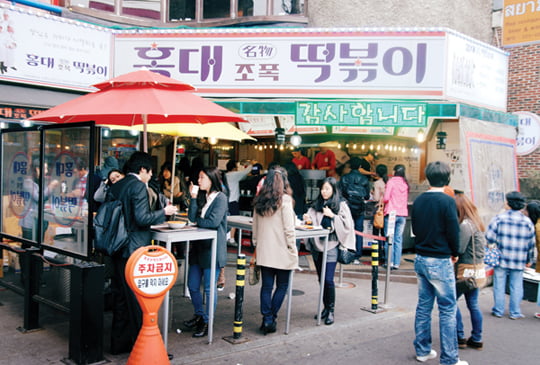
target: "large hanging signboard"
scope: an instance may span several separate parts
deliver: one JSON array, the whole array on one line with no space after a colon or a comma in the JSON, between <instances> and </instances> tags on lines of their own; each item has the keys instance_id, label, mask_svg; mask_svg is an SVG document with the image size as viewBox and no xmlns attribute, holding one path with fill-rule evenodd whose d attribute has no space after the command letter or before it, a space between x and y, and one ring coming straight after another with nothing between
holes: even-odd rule
<instances>
[{"instance_id":1,"label":"large hanging signboard","mask_svg":"<svg viewBox=\"0 0 540 365\"><path fill-rule=\"evenodd\" d=\"M445 32L441 30L427 31L386 31L354 29L259 29L170 30L115 34L115 74L121 74L145 67L152 70L194 85L199 93L206 96L261 96L324 97L431 98L442 98Z\"/></svg>"},{"instance_id":2,"label":"large hanging signboard","mask_svg":"<svg viewBox=\"0 0 540 365\"><path fill-rule=\"evenodd\" d=\"M506 111L508 74L508 55L496 48L460 34L448 34L447 48L445 94L447 99L453 100L501 111Z\"/></svg>"},{"instance_id":3,"label":"large hanging signboard","mask_svg":"<svg viewBox=\"0 0 540 365\"><path fill-rule=\"evenodd\" d=\"M503 16L502 39L503 46L511 46L522 45L540 42L540 3L537 1L511 0L504 0Z\"/></svg>"},{"instance_id":4,"label":"large hanging signboard","mask_svg":"<svg viewBox=\"0 0 540 365\"><path fill-rule=\"evenodd\" d=\"M499 49L448 29L422 30L378 30L365 28L343 29L261 29L246 29L176 30L137 32L121 32L115 35L115 74L121 74L145 67L152 70L194 85L201 95L218 97L243 96L347 99L351 98L397 100L410 99L453 100L506 112L508 54Z\"/></svg>"},{"instance_id":5,"label":"large hanging signboard","mask_svg":"<svg viewBox=\"0 0 540 365\"><path fill-rule=\"evenodd\" d=\"M68 20L47 14L30 13L20 8L0 8L2 16L2 43L3 50L0 54L0 80L86 91L94 90L90 85L107 80L112 77L110 62L110 56L112 44L112 37L110 30L85 23Z\"/></svg>"}]
</instances>

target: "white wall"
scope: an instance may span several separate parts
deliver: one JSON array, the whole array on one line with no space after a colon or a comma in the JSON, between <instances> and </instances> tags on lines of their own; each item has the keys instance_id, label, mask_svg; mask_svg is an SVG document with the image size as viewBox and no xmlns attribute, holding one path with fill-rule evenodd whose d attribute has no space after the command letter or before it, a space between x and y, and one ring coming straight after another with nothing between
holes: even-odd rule
<instances>
[{"instance_id":1,"label":"white wall","mask_svg":"<svg viewBox=\"0 0 540 365\"><path fill-rule=\"evenodd\" d=\"M481 41L491 44L492 39L491 24L492 0L387 0L383 1L365 0L309 0L308 6L309 26L314 27L447 27L470 36Z\"/></svg>"}]
</instances>

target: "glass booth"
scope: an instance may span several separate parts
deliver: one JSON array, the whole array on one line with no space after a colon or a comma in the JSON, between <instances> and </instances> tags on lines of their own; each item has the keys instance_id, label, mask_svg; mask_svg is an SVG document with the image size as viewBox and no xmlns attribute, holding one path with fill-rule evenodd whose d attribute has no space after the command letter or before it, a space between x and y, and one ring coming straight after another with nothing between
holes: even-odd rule
<instances>
[{"instance_id":1,"label":"glass booth","mask_svg":"<svg viewBox=\"0 0 540 365\"><path fill-rule=\"evenodd\" d=\"M14 128L1 131L1 166L0 170L1 186L1 236L10 239L22 242L24 246L37 246L73 257L86 258L91 254L91 236L93 201L89 195L90 187L96 183L94 175L95 137L95 130L93 122L58 125L36 126L28 128Z\"/></svg>"}]
</instances>

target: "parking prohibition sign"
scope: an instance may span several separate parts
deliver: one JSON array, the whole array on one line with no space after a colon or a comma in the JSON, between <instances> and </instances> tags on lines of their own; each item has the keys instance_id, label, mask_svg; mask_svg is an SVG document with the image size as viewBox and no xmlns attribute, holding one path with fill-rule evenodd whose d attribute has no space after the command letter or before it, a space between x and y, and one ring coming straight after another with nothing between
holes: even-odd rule
<instances>
[{"instance_id":1,"label":"parking prohibition sign","mask_svg":"<svg viewBox=\"0 0 540 365\"><path fill-rule=\"evenodd\" d=\"M178 269L176 259L169 251L162 247L152 245L137 249L128 260L125 270L126 281L135 294L143 312L143 324L128 360L127 365L147 365L152 364L161 365L170 363L166 349L164 345L158 325L158 311L167 292L175 283Z\"/></svg>"}]
</instances>

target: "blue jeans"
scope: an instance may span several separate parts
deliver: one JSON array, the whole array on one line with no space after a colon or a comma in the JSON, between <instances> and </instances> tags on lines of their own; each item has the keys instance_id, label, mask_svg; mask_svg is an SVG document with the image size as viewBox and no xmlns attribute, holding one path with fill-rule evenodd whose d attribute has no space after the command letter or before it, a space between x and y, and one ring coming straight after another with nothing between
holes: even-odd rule
<instances>
[{"instance_id":1,"label":"blue jeans","mask_svg":"<svg viewBox=\"0 0 540 365\"><path fill-rule=\"evenodd\" d=\"M364 216L363 214L357 217L353 217L355 230L359 232L363 232L364 230ZM356 235L356 258L358 259L362 256L363 246L363 237L360 235Z\"/></svg>"},{"instance_id":2,"label":"blue jeans","mask_svg":"<svg viewBox=\"0 0 540 365\"><path fill-rule=\"evenodd\" d=\"M280 309L288 289L288 283L291 270L284 270L261 266L261 277L260 304L260 308L264 323L268 325L274 322ZM274 284L274 279L276 283L276 289L272 295Z\"/></svg>"},{"instance_id":3,"label":"blue jeans","mask_svg":"<svg viewBox=\"0 0 540 365\"><path fill-rule=\"evenodd\" d=\"M518 317L522 316L520 305L523 298L523 270L500 268L502 267L495 267L494 270L493 286L494 304L492 312L497 315L502 316L505 311L505 292L507 276L509 277L510 296L509 311L510 317Z\"/></svg>"},{"instance_id":4,"label":"blue jeans","mask_svg":"<svg viewBox=\"0 0 540 365\"><path fill-rule=\"evenodd\" d=\"M194 314L203 317L205 323L208 323L209 304L210 292L210 268L206 269L201 268L198 264L190 265L188 272L188 288L190 293L192 304L194 308ZM206 302L206 308L203 307L203 298L200 289L202 280L204 279L204 292L207 299ZM217 287L214 293L215 300L214 303L214 313L217 306ZM214 281L217 282L220 270L220 268L216 268L216 271Z\"/></svg>"},{"instance_id":5,"label":"blue jeans","mask_svg":"<svg viewBox=\"0 0 540 365\"><path fill-rule=\"evenodd\" d=\"M472 327L471 336L472 340L476 342L481 342L482 340L483 316L478 304L479 288L472 291L464 294L466 302L470 315ZM459 307L457 307L456 322L457 320L457 335L458 339L464 339L465 335L463 323L461 313Z\"/></svg>"},{"instance_id":6,"label":"blue jeans","mask_svg":"<svg viewBox=\"0 0 540 365\"><path fill-rule=\"evenodd\" d=\"M432 348L431 325L431 316L435 298L437 299L439 314L439 330L441 347L440 364L455 364L458 360L458 348L456 332L456 295L454 273L453 265L450 259L441 259L417 255L415 262L415 269L418 281L418 303L416 308L415 325L415 336L414 345L417 356L424 356L429 354Z\"/></svg>"},{"instance_id":7,"label":"blue jeans","mask_svg":"<svg viewBox=\"0 0 540 365\"><path fill-rule=\"evenodd\" d=\"M406 217L402 216L396 216L394 236L392 251L392 257L388 257L388 245L386 245L385 253L386 255L388 265L393 265L399 268L402 254L403 240L403 235L405 227L406 221ZM384 224L385 236L388 237L387 229L388 225L388 215L386 215L384 219L385 223Z\"/></svg>"}]
</instances>

